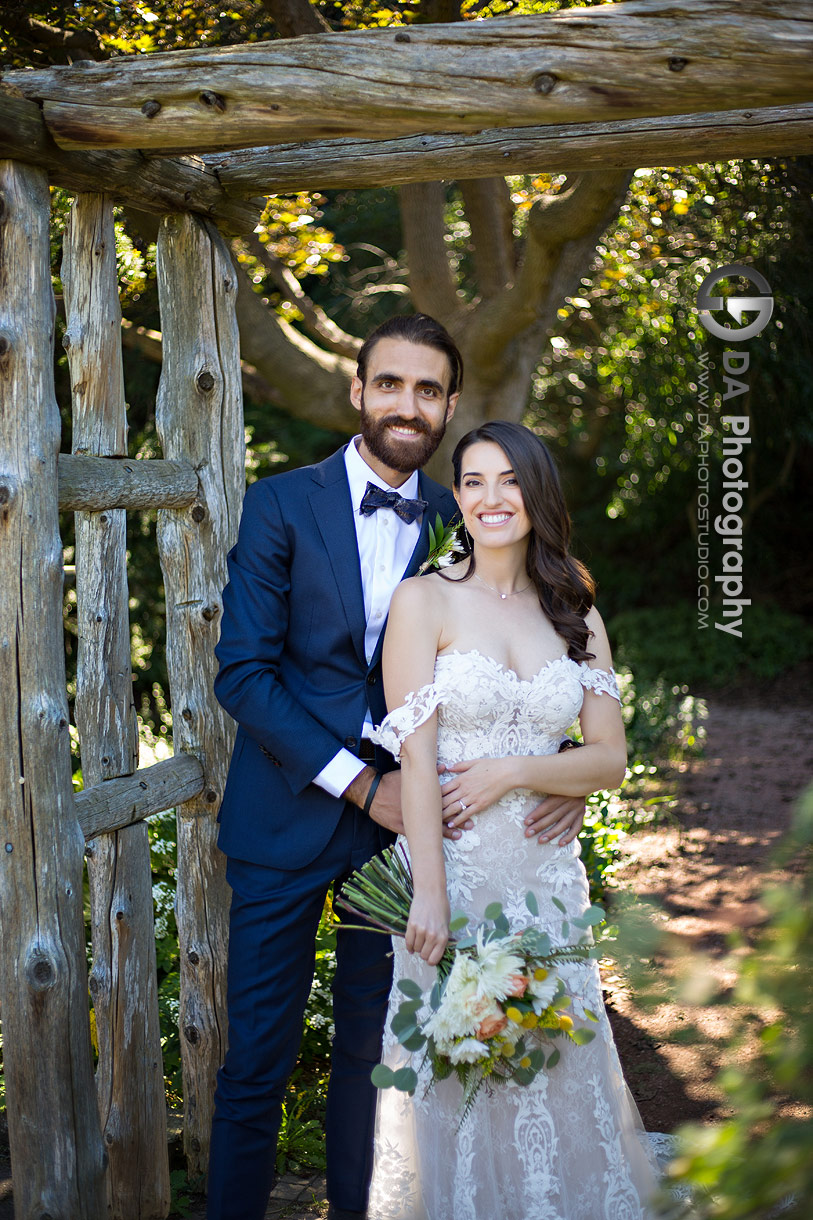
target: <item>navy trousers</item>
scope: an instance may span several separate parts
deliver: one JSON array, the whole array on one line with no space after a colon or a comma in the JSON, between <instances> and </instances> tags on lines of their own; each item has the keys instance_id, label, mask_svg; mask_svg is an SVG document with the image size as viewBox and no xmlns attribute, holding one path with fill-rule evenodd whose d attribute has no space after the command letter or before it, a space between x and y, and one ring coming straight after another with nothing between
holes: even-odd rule
<instances>
[{"instance_id":1,"label":"navy trousers","mask_svg":"<svg viewBox=\"0 0 813 1220\"><path fill-rule=\"evenodd\" d=\"M208 1180L208 1220L263 1220L273 1182L277 1138L286 1083L295 1065L302 1034L304 1012L313 977L315 936L329 884L339 885L382 847L379 828L354 806L347 804L332 839L316 860L301 870L270 868L233 859L228 860L227 877L232 890L228 976L228 1050L217 1080ZM370 1073L380 1057L382 1034L392 974L389 939L375 932L346 930L338 932L333 999L335 1033L326 1114L327 1195L336 1208L365 1212L370 1179L377 1089L370 1083Z\"/></svg>"}]
</instances>

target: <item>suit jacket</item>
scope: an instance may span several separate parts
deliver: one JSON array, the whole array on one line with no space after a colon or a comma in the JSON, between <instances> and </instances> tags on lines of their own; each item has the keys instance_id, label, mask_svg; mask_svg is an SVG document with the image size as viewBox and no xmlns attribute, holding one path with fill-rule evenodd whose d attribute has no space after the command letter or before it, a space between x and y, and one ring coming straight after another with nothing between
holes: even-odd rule
<instances>
[{"instance_id":1,"label":"suit jacket","mask_svg":"<svg viewBox=\"0 0 813 1220\"><path fill-rule=\"evenodd\" d=\"M214 687L218 700L239 725L220 814L219 846L229 856L259 864L294 869L306 866L328 844L345 804L311 782L342 747L356 751L368 706L377 725L387 714L381 678L381 637L369 666L364 655L365 616L360 564L343 448L321 463L260 480L247 490L237 544L228 555L229 582L224 592L221 637L215 651L221 666ZM428 552L428 526L438 512L446 523L457 508L450 492L423 474L419 475L419 495L428 502L419 539L404 576L413 576Z\"/></svg>"}]
</instances>

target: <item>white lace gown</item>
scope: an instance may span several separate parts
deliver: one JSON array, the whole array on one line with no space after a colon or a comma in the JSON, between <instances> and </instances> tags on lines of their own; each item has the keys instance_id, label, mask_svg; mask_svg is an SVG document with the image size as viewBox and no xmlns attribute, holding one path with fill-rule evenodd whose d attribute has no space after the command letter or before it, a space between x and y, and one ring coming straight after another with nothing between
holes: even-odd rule
<instances>
[{"instance_id":1,"label":"white lace gown","mask_svg":"<svg viewBox=\"0 0 813 1220\"><path fill-rule=\"evenodd\" d=\"M626 1086L603 1004L597 965L592 962L561 967L569 989L575 994L574 1018L583 1017L585 1006L600 1016L595 1039L585 1047L557 1038L562 1057L554 1070L540 1073L529 1087L510 1084L482 1088L468 1117L460 1127L461 1086L454 1076L428 1089L429 1070L419 1053L405 1052L388 1028L403 995L393 988L384 1043L384 1062L394 1068L410 1063L418 1072L420 1081L413 1097L390 1088L379 1094L369 1220L643 1220L651 1215L646 1204L658 1186L656 1171L636 1107ZM579 714L585 689L620 698L613 675L562 656L527 681L476 650L438 656L433 683L417 691L387 717L376 736L397 758L403 740L438 708L438 762L448 764L484 757L555 754L563 733ZM582 914L589 905L588 883L577 842L561 847L524 838L524 816L540 799L527 789L515 789L475 818L475 826L456 841L443 841L451 909L464 911L480 921L489 902L500 900L510 921L524 926L531 919L524 898L531 889L538 899L540 926L560 944L563 915L551 901L556 896L571 917ZM394 979L413 977L427 992L436 974L394 938Z\"/></svg>"}]
</instances>

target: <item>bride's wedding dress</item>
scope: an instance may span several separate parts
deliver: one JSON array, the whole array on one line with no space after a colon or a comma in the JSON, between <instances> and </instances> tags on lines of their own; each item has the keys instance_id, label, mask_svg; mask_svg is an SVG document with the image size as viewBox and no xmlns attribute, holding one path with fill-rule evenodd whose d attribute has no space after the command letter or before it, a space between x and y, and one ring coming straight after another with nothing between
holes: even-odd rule
<instances>
[{"instance_id":1,"label":"bride's wedding dress","mask_svg":"<svg viewBox=\"0 0 813 1220\"><path fill-rule=\"evenodd\" d=\"M656 1168L632 1097L627 1089L603 1004L597 965L592 962L561 967L568 988L576 997L572 1011L577 1024L585 1006L599 1016L595 1040L583 1047L559 1037L561 1059L555 1068L539 1074L530 1086L508 1085L483 1086L466 1121L460 1126L461 1086L454 1076L427 1088L430 1070L398 1044L388 1025L403 996L393 988L384 1043L384 1062L395 1068L411 1061L420 1076L414 1097L389 1088L379 1095L374 1169L369 1208L370 1220L642 1220L650 1215L646 1203L657 1187ZM397 758L403 740L438 708L438 762L448 764L484 757L556 753L563 733L579 714L585 689L619 699L613 675L561 656L527 681L489 657L472 650L438 656L433 683L417 691L387 717L376 736ZM474 829L444 844L450 905L480 921L488 904L499 899L510 922L525 926L530 918L524 896L531 889L538 899L540 925L562 944L562 919L582 914L589 905L588 884L577 842L561 847L525 838L523 817L540 799L527 789L515 789L475 818ZM394 979L413 977L427 992L436 973L394 939ZM566 907L566 916L553 903L554 896Z\"/></svg>"}]
</instances>

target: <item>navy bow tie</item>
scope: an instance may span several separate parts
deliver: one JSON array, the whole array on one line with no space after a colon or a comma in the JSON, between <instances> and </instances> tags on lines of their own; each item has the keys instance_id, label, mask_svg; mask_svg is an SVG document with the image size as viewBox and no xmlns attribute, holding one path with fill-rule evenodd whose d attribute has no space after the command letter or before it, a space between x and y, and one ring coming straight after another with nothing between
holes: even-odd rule
<instances>
[{"instance_id":1,"label":"navy bow tie","mask_svg":"<svg viewBox=\"0 0 813 1220\"><path fill-rule=\"evenodd\" d=\"M428 506L428 502L421 499L410 499L400 496L397 492L384 490L368 481L360 506L360 514L367 517L380 508L391 508L406 523L412 523L423 513Z\"/></svg>"}]
</instances>

